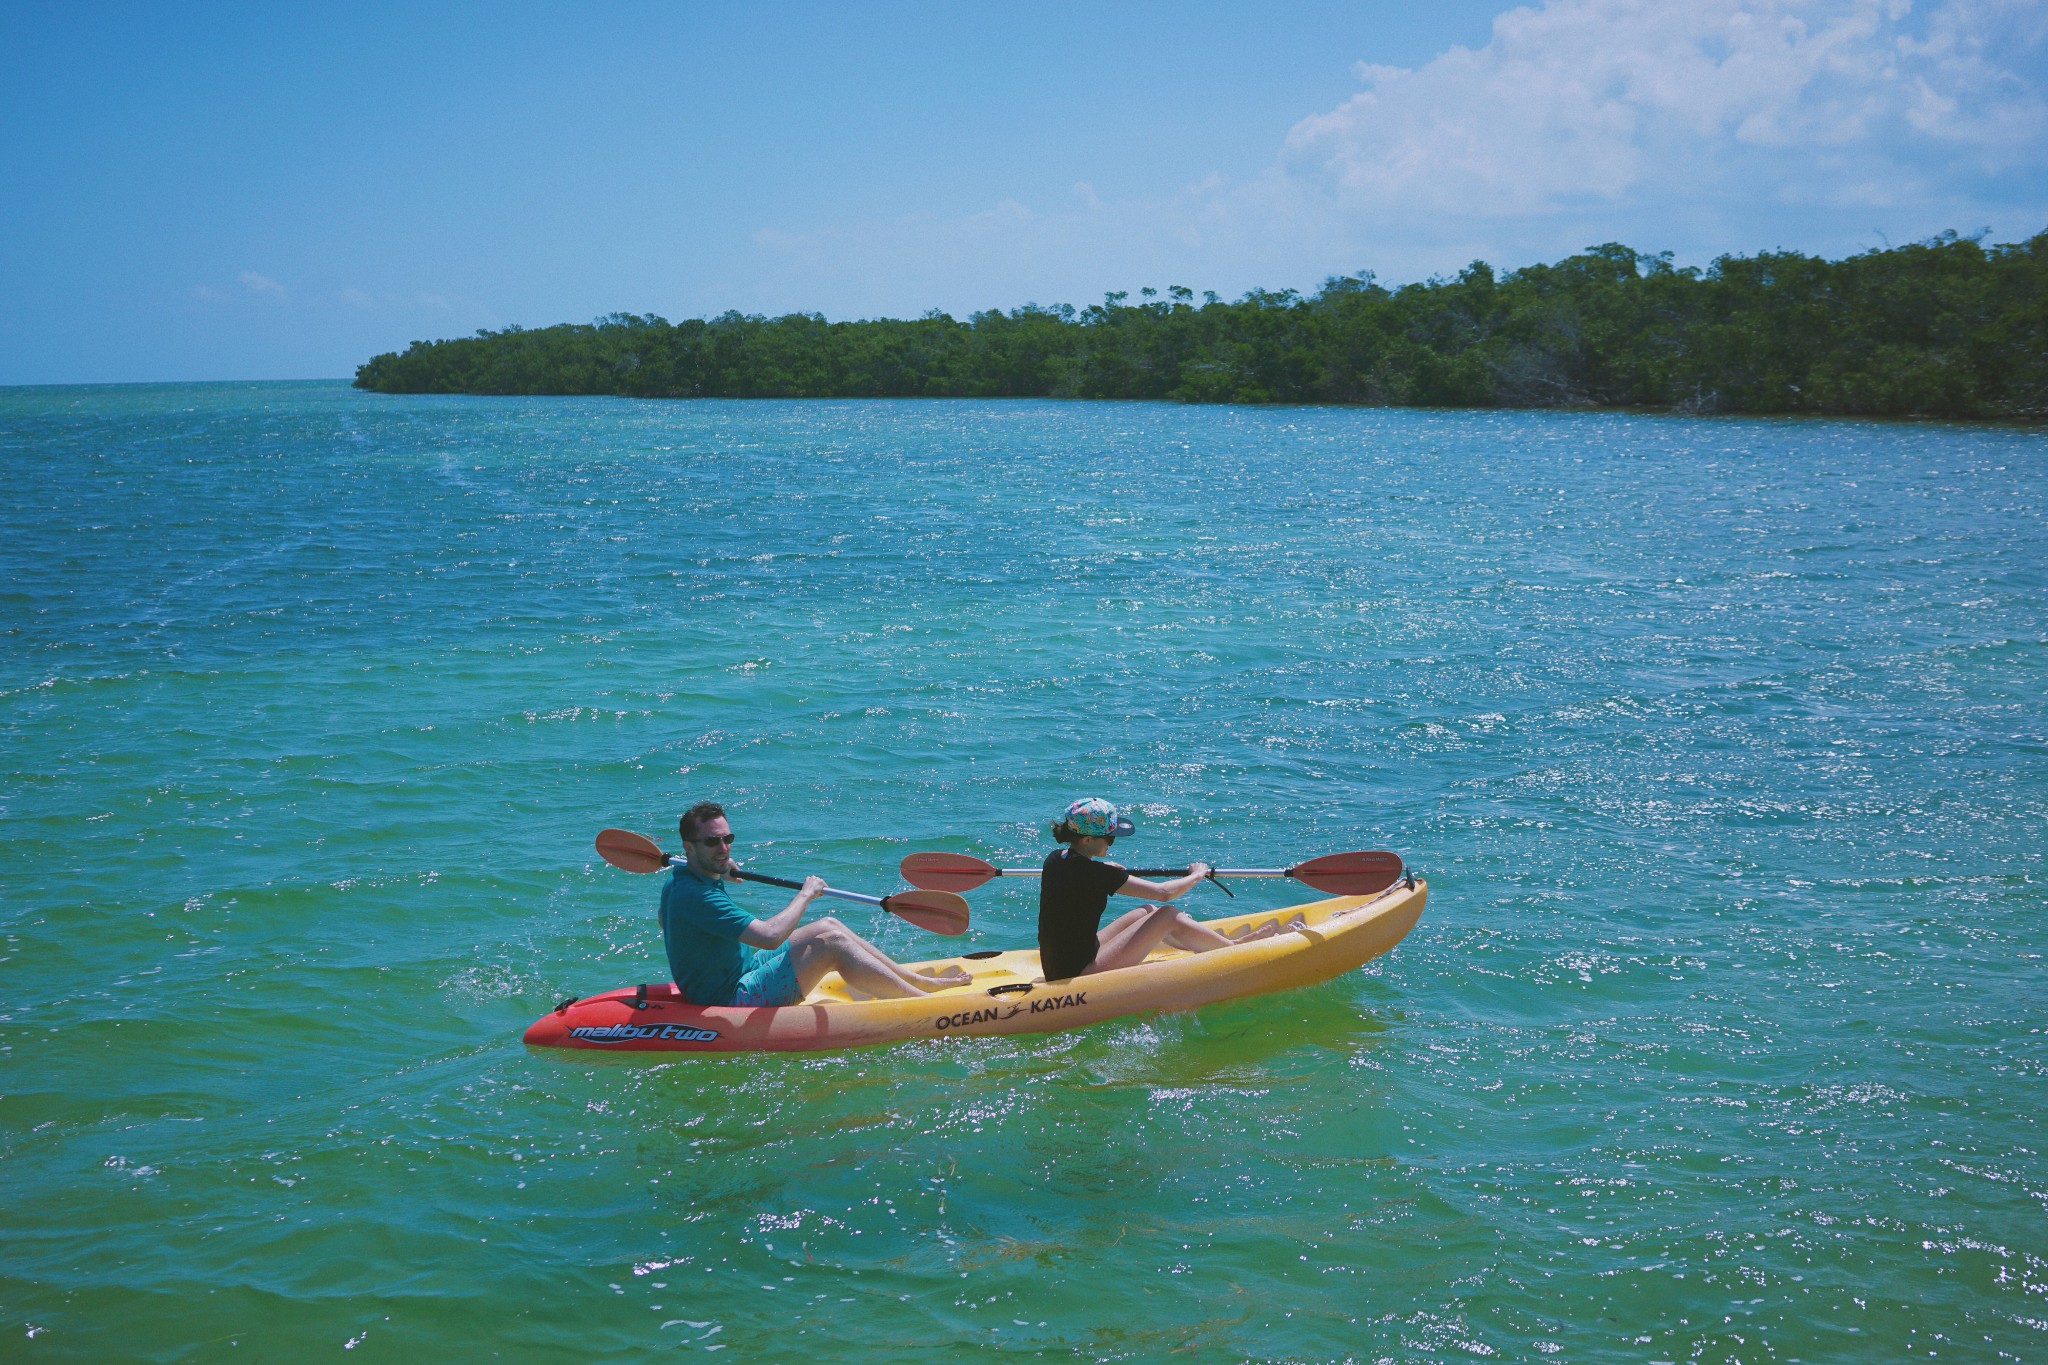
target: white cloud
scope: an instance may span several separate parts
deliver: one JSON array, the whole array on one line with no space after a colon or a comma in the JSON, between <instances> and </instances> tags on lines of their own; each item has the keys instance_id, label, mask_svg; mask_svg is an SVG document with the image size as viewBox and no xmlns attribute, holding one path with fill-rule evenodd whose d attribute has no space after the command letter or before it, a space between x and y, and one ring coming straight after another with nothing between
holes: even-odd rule
<instances>
[{"instance_id":1,"label":"white cloud","mask_svg":"<svg viewBox=\"0 0 2048 1365\"><path fill-rule=\"evenodd\" d=\"M983 214L757 233L773 292L747 306L817 308L839 316L1012 305L1028 299L1085 303L1106 289L1182 283L1232 294L1253 287L1309 286L1332 273L1370 267L1392 282L1453 270L1476 258L1511 268L1615 239L1691 262L1782 247L1835 255L1955 228L2010 241L2048 228L2048 105L2042 79L2048 0L1943 0L1917 9L1905 0L1555 0L1499 14L1485 46L1451 49L1414 68L1360 65L1358 95L1296 123L1266 168L1226 179L1212 176L1162 200L1121 195L1100 179L1075 185L1070 201L1034 209L1008 201Z\"/></svg>"},{"instance_id":2,"label":"white cloud","mask_svg":"<svg viewBox=\"0 0 2048 1365\"><path fill-rule=\"evenodd\" d=\"M1952 0L1919 17L1904 0L1558 0L1502 14L1482 49L1454 48L1419 68L1360 67L1366 89L1336 108L1300 121L1286 140L1283 177L1292 187L1325 193L1335 210L1399 221L1426 212L1507 217L1656 201L1677 208L1711 199L1849 204L1900 203L1980 188L1991 176L2025 177L2037 203L2048 158L2048 108L2037 85L2009 62L2040 49L2042 4Z\"/></svg>"},{"instance_id":3,"label":"white cloud","mask_svg":"<svg viewBox=\"0 0 2048 1365\"><path fill-rule=\"evenodd\" d=\"M286 288L276 281L255 271L246 270L239 273L238 280L251 293L267 295L281 298L287 295Z\"/></svg>"}]
</instances>

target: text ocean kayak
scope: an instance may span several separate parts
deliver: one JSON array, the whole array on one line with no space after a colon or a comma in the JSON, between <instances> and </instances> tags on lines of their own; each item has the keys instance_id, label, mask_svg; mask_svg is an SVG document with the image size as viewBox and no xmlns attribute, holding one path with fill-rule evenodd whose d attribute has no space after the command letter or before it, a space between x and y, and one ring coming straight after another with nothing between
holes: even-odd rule
<instances>
[{"instance_id":1,"label":"text ocean kayak","mask_svg":"<svg viewBox=\"0 0 2048 1365\"><path fill-rule=\"evenodd\" d=\"M630 987L566 1002L534 1023L523 1036L529 1045L603 1050L691 1053L844 1049L925 1038L1043 1032L1081 1027L1123 1016L1190 1009L1214 1002L1318 983L1356 968L1395 946L1417 921L1426 901L1428 884L1411 878L1373 895L1338 897L1281 909L1206 921L1220 932L1299 916L1303 927L1265 939L1199 954L1164 948L1137 966L1051 983L1041 980L1037 950L974 953L912 966L933 967L955 962L972 973L973 983L914 999L853 999L836 973L829 975L800 1003L778 1007L698 1006L684 1003L671 984Z\"/></svg>"}]
</instances>

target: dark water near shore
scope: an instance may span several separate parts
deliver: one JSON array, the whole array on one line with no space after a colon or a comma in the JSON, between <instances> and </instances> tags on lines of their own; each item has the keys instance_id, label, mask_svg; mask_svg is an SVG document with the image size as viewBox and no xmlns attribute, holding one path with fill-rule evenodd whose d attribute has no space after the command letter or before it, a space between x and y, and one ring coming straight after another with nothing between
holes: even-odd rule
<instances>
[{"instance_id":1,"label":"dark water near shore","mask_svg":"<svg viewBox=\"0 0 2048 1365\"><path fill-rule=\"evenodd\" d=\"M1932 425L1056 403L717 403L373 397L328 384L0 389L0 1359L419 1358L429 1350L539 1360L730 1348L738 1359L958 1359L971 1353L1121 1359L2019 1360L2048 1355L2048 922L2048 442L2039 431ZM652 885L597 862L590 836L611 823L664 834L691 799L724 798L754 866L879 891L915 848L1027 858L1064 802L1090 792L1138 806L1134 859L1268 863L1356 847L1397 848L1434 886L1428 915L1396 953L1327 987L1075 1034L669 1064L527 1053L519 1031L562 997L658 976ZM978 944L1026 941L1032 894L998 883L975 896ZM857 911L845 917L902 957L936 954L937 939Z\"/></svg>"}]
</instances>

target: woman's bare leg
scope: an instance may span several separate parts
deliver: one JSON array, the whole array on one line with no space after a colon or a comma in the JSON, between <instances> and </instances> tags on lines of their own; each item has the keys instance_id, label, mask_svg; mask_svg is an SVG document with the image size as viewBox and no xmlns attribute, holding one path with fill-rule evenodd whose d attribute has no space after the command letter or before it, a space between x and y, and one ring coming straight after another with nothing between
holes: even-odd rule
<instances>
[{"instance_id":1,"label":"woman's bare leg","mask_svg":"<svg viewBox=\"0 0 2048 1365\"><path fill-rule=\"evenodd\" d=\"M1105 943L1119 935L1127 933L1135 926L1148 918L1158 910L1158 904L1147 904L1127 912L1100 929L1098 933L1098 944Z\"/></svg>"},{"instance_id":2,"label":"woman's bare leg","mask_svg":"<svg viewBox=\"0 0 2048 1365\"><path fill-rule=\"evenodd\" d=\"M1191 952L1202 952L1229 945L1234 941L1183 912L1178 912L1176 921L1165 941L1171 946L1182 948Z\"/></svg>"},{"instance_id":3,"label":"woman's bare leg","mask_svg":"<svg viewBox=\"0 0 2048 1365\"><path fill-rule=\"evenodd\" d=\"M1139 964L1176 928L1179 912L1170 905L1160 904L1120 918L1110 926L1110 932L1098 936L1098 950L1093 962L1082 974L1090 974Z\"/></svg>"},{"instance_id":4,"label":"woman's bare leg","mask_svg":"<svg viewBox=\"0 0 2048 1365\"><path fill-rule=\"evenodd\" d=\"M1163 940L1167 945L1190 952L1202 952L1268 937L1281 931L1278 925L1270 922L1238 931L1232 935L1226 936L1182 911L1176 911L1176 919ZM1101 931L1099 941L1105 943L1118 934L1129 932L1134 925L1156 912L1157 906L1136 909L1122 916Z\"/></svg>"}]
</instances>

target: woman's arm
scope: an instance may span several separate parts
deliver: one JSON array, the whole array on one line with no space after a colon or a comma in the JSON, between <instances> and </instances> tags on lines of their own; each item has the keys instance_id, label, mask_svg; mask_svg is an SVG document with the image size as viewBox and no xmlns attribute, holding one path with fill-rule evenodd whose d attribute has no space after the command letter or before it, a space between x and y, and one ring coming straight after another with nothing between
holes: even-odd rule
<instances>
[{"instance_id":1,"label":"woman's arm","mask_svg":"<svg viewBox=\"0 0 2048 1365\"><path fill-rule=\"evenodd\" d=\"M1184 876L1165 882L1154 882L1135 876L1128 877L1118 893L1145 899L1163 902L1170 902L1208 877L1211 868L1209 864L1197 862L1191 865L1190 870Z\"/></svg>"}]
</instances>

